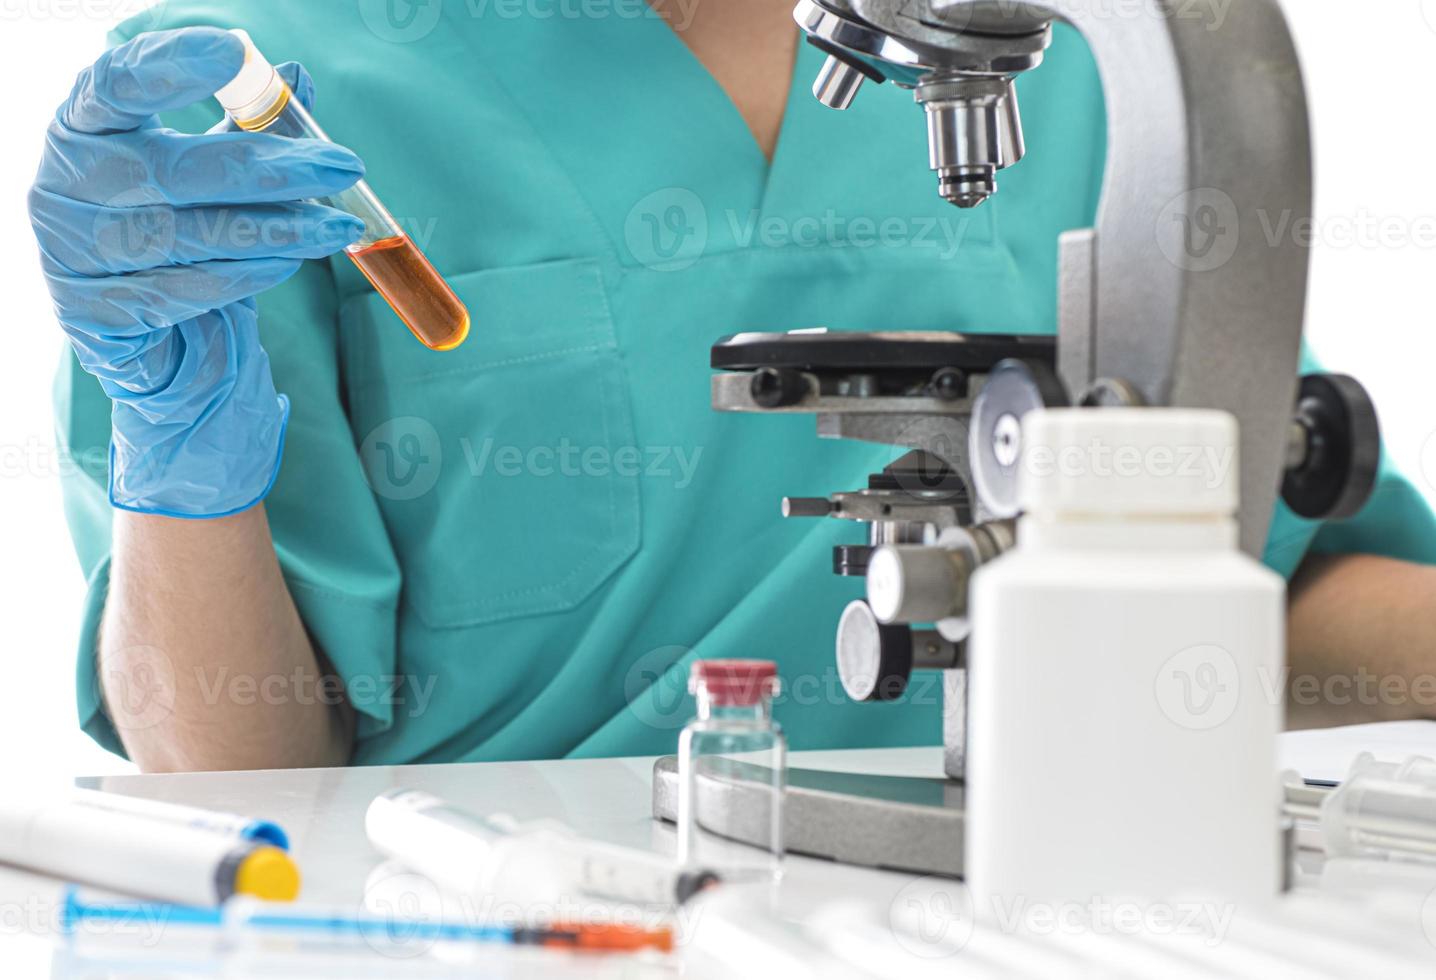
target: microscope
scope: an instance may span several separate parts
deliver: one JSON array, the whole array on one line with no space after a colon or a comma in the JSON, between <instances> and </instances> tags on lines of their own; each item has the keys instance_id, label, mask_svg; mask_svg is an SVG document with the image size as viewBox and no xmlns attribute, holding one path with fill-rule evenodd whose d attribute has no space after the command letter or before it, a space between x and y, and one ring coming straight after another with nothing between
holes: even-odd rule
<instances>
[{"instance_id":1,"label":"microscope","mask_svg":"<svg viewBox=\"0 0 1436 980\"><path fill-rule=\"evenodd\" d=\"M1107 166L1096 226L1061 235L1056 338L947 332L735 334L712 346L712 404L720 412L813 413L819 436L894 446L895 460L857 489L781 502L785 518L853 521L865 531L834 551L832 573L866 579L866 597L849 604L836 625L836 661L846 694L859 702L897 699L915 670L943 671L945 780L789 771L788 849L859 864L956 875L962 872L962 792L967 740L967 593L972 574L1015 544L1022 416L1052 406L1224 409L1240 422L1240 541L1245 552L1260 557L1278 494L1298 516L1324 521L1353 516L1375 484L1381 438L1373 405L1360 383L1341 375L1298 376L1309 256L1303 244L1261 235L1262 215L1311 216L1312 182L1307 107L1297 54L1277 0L1230 0L1175 0L1136 0L1121 7L1085 0L801 0L793 13L807 40L827 55L812 92L836 111L849 107L865 84L891 83L911 90L926 127L938 194L958 208L977 208L999 191L999 173L1025 155L1017 81L1041 65L1055 22L1067 22L1085 38L1098 64L1109 118ZM705 788L730 837L746 837L743 782ZM677 794L673 760L659 760L654 777L654 815L672 819ZM1192 247L1194 229L1206 232L1207 246Z\"/></svg>"}]
</instances>

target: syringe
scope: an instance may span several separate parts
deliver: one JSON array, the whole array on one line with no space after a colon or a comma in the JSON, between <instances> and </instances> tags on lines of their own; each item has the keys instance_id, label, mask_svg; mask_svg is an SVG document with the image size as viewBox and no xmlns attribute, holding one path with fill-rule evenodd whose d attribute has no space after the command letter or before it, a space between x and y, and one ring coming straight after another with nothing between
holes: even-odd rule
<instances>
[{"instance_id":1,"label":"syringe","mask_svg":"<svg viewBox=\"0 0 1436 980\"><path fill-rule=\"evenodd\" d=\"M711 870L685 867L654 853L581 838L564 825L551 821L519 826L496 818L485 819L463 811L430 794L414 790L394 789L379 796L369 806L365 820L366 834L376 849L457 894L512 897L518 894L537 902L555 902L583 895L650 906L675 906L720 880Z\"/></svg>"},{"instance_id":2,"label":"syringe","mask_svg":"<svg viewBox=\"0 0 1436 980\"><path fill-rule=\"evenodd\" d=\"M1381 762L1367 752L1356 758L1346 779L1336 788L1306 786L1295 773L1285 780L1287 815L1318 822L1327 854L1336 857L1391 858L1436 862L1436 761L1415 755L1402 763Z\"/></svg>"},{"instance_id":3,"label":"syringe","mask_svg":"<svg viewBox=\"0 0 1436 980\"><path fill-rule=\"evenodd\" d=\"M242 939L245 935L282 934L328 940L360 939L371 945L415 947L436 942L479 942L596 951L672 950L673 934L668 927L650 928L614 923L556 922L538 926L460 922L414 917L398 918L368 914L345 908L290 903L276 904L236 897L216 908L129 902L104 902L89 900L74 886L66 891L61 913L61 929L72 934L94 923L107 923L118 932L128 927L147 930L172 926L204 927L222 930L228 938Z\"/></svg>"}]
</instances>

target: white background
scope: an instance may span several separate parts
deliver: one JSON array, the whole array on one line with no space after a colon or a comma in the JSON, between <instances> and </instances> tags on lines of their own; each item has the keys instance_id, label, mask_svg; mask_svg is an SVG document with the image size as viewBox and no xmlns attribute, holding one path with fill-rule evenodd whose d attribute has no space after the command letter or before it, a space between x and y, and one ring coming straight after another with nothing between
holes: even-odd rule
<instances>
[{"instance_id":1,"label":"white background","mask_svg":"<svg viewBox=\"0 0 1436 980\"><path fill-rule=\"evenodd\" d=\"M1436 68L1436 0L1368 0L1360 5L1288 0L1287 7L1304 59L1316 137L1318 227L1307 333L1327 368L1357 375L1375 392L1392 455L1429 495L1436 472L1436 445L1427 445L1436 423L1431 394L1436 347L1432 329L1436 274L1436 133L1430 113ZM62 345L39 274L24 204L47 122L82 67L101 49L109 26L144 6L144 0L0 0L0 89L5 95L6 122L0 158L0 351L0 655L7 695L0 699L0 771L10 776L41 772L82 774L124 771L129 765L97 748L77 730L72 685L82 582L63 522L57 483L49 388Z\"/></svg>"}]
</instances>

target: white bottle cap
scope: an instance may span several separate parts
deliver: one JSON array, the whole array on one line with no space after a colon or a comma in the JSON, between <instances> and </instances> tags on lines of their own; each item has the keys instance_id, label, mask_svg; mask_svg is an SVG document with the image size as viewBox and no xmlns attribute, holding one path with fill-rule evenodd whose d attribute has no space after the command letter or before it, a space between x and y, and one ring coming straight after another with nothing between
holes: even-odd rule
<instances>
[{"instance_id":1,"label":"white bottle cap","mask_svg":"<svg viewBox=\"0 0 1436 980\"><path fill-rule=\"evenodd\" d=\"M1222 411L1154 408L1037 410L1024 416L1022 426L1022 458L1018 476L1019 500L1025 513L1053 517L1115 517L1120 516L1177 517L1231 516L1237 512L1239 499L1238 428L1235 417Z\"/></svg>"},{"instance_id":2,"label":"white bottle cap","mask_svg":"<svg viewBox=\"0 0 1436 980\"><path fill-rule=\"evenodd\" d=\"M236 29L229 32L241 39L245 46L245 60L238 74L214 94L223 108L233 114L237 114L264 96L273 85L276 77L276 71L255 45L247 31Z\"/></svg>"}]
</instances>

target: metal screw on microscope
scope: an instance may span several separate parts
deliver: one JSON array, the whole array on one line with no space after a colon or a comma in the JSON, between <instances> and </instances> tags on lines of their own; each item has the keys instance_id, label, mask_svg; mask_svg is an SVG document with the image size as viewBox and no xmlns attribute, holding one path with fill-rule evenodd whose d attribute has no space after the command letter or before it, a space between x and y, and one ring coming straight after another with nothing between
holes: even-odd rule
<instances>
[{"instance_id":1,"label":"metal screw on microscope","mask_svg":"<svg viewBox=\"0 0 1436 980\"><path fill-rule=\"evenodd\" d=\"M791 369L764 367L755 372L750 383L751 396L756 404L764 408L777 408L790 406L799 403L807 393L808 388L806 380L801 373Z\"/></svg>"},{"instance_id":2,"label":"metal screw on microscope","mask_svg":"<svg viewBox=\"0 0 1436 980\"><path fill-rule=\"evenodd\" d=\"M830 500L826 498L815 498L787 497L782 500L782 513L785 518L799 518L828 517L833 511L833 506Z\"/></svg>"},{"instance_id":3,"label":"metal screw on microscope","mask_svg":"<svg viewBox=\"0 0 1436 980\"><path fill-rule=\"evenodd\" d=\"M965 373L955 368L943 368L936 371L929 383L933 396L944 401L955 401L960 399L966 394L967 380Z\"/></svg>"},{"instance_id":4,"label":"metal screw on microscope","mask_svg":"<svg viewBox=\"0 0 1436 980\"><path fill-rule=\"evenodd\" d=\"M1005 414L999 418L993 432L993 456L1002 467L1014 467L1019 460L1021 449L1021 423L1019 418L1012 414Z\"/></svg>"}]
</instances>

